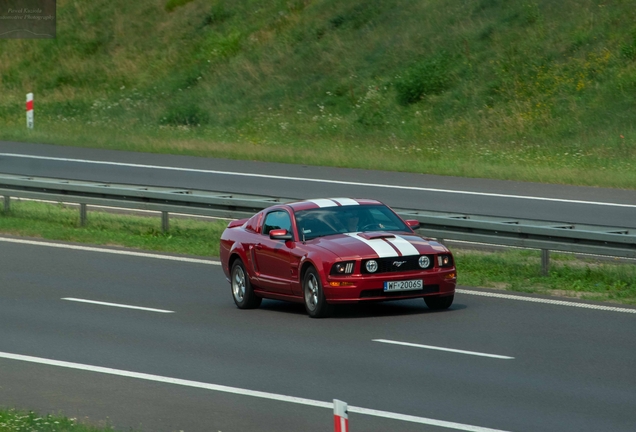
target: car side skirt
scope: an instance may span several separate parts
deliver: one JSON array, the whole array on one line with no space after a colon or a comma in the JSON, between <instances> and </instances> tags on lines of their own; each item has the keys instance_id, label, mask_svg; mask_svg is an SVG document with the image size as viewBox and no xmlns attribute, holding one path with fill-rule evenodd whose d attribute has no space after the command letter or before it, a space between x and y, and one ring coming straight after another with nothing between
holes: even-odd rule
<instances>
[{"instance_id":1,"label":"car side skirt","mask_svg":"<svg viewBox=\"0 0 636 432\"><path fill-rule=\"evenodd\" d=\"M287 301L292 302L301 303L304 301L303 297L292 295L283 294L257 289L255 287L254 292L257 296L268 299Z\"/></svg>"}]
</instances>

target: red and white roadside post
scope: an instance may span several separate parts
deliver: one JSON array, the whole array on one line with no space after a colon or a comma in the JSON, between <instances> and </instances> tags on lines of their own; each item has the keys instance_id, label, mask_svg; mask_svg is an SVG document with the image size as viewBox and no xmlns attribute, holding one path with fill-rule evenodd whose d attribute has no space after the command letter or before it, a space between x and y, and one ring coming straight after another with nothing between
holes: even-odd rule
<instances>
[{"instance_id":1,"label":"red and white roadside post","mask_svg":"<svg viewBox=\"0 0 636 432\"><path fill-rule=\"evenodd\" d=\"M34 122L33 101L33 93L28 93L26 97L26 108L27 128L29 129L33 129L34 127Z\"/></svg>"},{"instance_id":2,"label":"red and white roadside post","mask_svg":"<svg viewBox=\"0 0 636 432\"><path fill-rule=\"evenodd\" d=\"M347 403L336 399L334 399L334 422L335 432L349 432L348 415L347 407Z\"/></svg>"}]
</instances>

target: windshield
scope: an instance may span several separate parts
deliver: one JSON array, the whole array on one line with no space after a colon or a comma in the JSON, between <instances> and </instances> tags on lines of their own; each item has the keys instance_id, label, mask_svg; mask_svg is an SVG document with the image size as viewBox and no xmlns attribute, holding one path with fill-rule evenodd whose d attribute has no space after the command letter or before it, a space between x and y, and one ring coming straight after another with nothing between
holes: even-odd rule
<instances>
[{"instance_id":1,"label":"windshield","mask_svg":"<svg viewBox=\"0 0 636 432\"><path fill-rule=\"evenodd\" d=\"M353 206L337 206L299 211L295 213L297 227L300 237L308 240L318 237L342 233L349 233L369 231L411 231L405 223L388 208L383 205L355 205Z\"/></svg>"}]
</instances>

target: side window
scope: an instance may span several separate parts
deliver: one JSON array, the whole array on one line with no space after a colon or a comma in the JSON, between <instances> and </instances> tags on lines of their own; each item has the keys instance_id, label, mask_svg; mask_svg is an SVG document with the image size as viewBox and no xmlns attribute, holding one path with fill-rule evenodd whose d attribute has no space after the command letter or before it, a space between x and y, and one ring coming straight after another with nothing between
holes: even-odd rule
<instances>
[{"instance_id":1,"label":"side window","mask_svg":"<svg viewBox=\"0 0 636 432\"><path fill-rule=\"evenodd\" d=\"M270 212L266 217L263 226L262 234L269 235L270 230L279 229L285 229L289 232L291 232L291 220L289 214L285 211L281 210Z\"/></svg>"}]
</instances>

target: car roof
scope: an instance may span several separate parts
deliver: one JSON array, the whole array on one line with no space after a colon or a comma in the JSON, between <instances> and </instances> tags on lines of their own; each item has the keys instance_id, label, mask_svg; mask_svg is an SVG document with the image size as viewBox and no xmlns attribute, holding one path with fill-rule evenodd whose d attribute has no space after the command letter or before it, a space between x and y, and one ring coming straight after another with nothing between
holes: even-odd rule
<instances>
[{"instance_id":1,"label":"car roof","mask_svg":"<svg viewBox=\"0 0 636 432\"><path fill-rule=\"evenodd\" d=\"M294 212L299 211L328 207L343 206L366 205L385 205L381 202L376 200L368 199L335 198L322 198L318 199L312 199L296 202L286 204L292 208Z\"/></svg>"}]
</instances>

